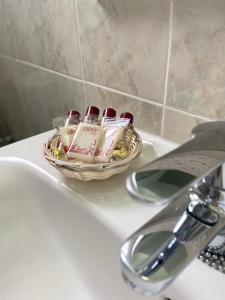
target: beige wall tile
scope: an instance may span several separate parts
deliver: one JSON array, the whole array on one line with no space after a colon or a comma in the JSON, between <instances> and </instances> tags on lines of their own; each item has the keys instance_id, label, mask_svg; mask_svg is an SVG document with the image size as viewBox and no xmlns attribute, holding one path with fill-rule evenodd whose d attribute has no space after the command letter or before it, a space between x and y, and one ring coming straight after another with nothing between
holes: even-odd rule
<instances>
[{"instance_id":1,"label":"beige wall tile","mask_svg":"<svg viewBox=\"0 0 225 300\"><path fill-rule=\"evenodd\" d=\"M74 1L68 0L16 0L11 1L5 0L0 0L0 53L6 55L23 60L76 77L81 78L81 72L80 59L77 36L76 21L75 16Z\"/></svg>"},{"instance_id":2,"label":"beige wall tile","mask_svg":"<svg viewBox=\"0 0 225 300\"><path fill-rule=\"evenodd\" d=\"M3 110L0 110L0 139L10 134L5 118L5 114L4 114Z\"/></svg>"},{"instance_id":3,"label":"beige wall tile","mask_svg":"<svg viewBox=\"0 0 225 300\"><path fill-rule=\"evenodd\" d=\"M168 44L170 7L170 1L166 0L141 0L121 0L116 0L112 1L104 0L77 0L79 27L80 25L81 44L84 66L85 76L86 80L90 81L126 92L141 97L161 102L163 101Z\"/></svg>"},{"instance_id":4,"label":"beige wall tile","mask_svg":"<svg viewBox=\"0 0 225 300\"><path fill-rule=\"evenodd\" d=\"M72 109L76 109L80 111L84 111L84 99L82 83L64 77L53 73L44 71L27 65L7 60L0 58L0 80L1 110L7 118L8 127L13 135L18 139L24 138L30 136L46 131L52 128L51 119L57 116L63 115L68 111Z\"/></svg>"},{"instance_id":5,"label":"beige wall tile","mask_svg":"<svg viewBox=\"0 0 225 300\"><path fill-rule=\"evenodd\" d=\"M113 107L117 112L117 117L123 112L128 111L134 114L134 125L138 128L145 130L154 134L160 134L161 122L162 113L162 109L160 106L149 103L144 102L119 94L97 87L86 84L86 91L87 105L95 105L100 108L102 114L103 109L107 107Z\"/></svg>"},{"instance_id":6,"label":"beige wall tile","mask_svg":"<svg viewBox=\"0 0 225 300\"><path fill-rule=\"evenodd\" d=\"M213 1L209 0L174 0L173 28L173 39L169 81L168 97L167 104L171 106L210 118L221 119L225 119L225 23L225 0L217 0Z\"/></svg>"},{"instance_id":7,"label":"beige wall tile","mask_svg":"<svg viewBox=\"0 0 225 300\"><path fill-rule=\"evenodd\" d=\"M207 122L210 120L203 118L197 117L190 115L186 114L186 113L181 111L173 110L166 108L165 111L164 125L163 136L167 139L178 143L182 143L186 141L190 138L192 129L196 126L201 123Z\"/></svg>"},{"instance_id":8,"label":"beige wall tile","mask_svg":"<svg viewBox=\"0 0 225 300\"><path fill-rule=\"evenodd\" d=\"M74 4L77 3L81 45L83 57L85 80L87 101L88 105L93 104L102 108L114 106L119 112L130 111L134 113L136 126L155 134L160 134L168 48L171 1L167 0L124 0L78 0L74 1L66 0L17 0L13 1L1 0L0 5L0 53L51 69L75 77L82 78ZM180 143L187 139L193 126L207 119L225 119L225 4L224 0L173 0L172 46L163 136ZM16 137L21 138L47 130L51 127L50 119L72 108L84 111L84 97L81 83L57 74L20 63L0 58L0 135L8 131L4 118L8 120L9 130L15 131ZM117 90L117 92L106 88L93 85L90 81ZM184 114L185 111L193 114Z\"/></svg>"}]
</instances>

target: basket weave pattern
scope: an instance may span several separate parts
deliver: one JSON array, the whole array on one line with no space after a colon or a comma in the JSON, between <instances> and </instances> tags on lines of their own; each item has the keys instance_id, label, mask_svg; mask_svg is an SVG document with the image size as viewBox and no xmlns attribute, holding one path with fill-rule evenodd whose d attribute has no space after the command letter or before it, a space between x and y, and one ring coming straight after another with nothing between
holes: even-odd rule
<instances>
[{"instance_id":1,"label":"basket weave pattern","mask_svg":"<svg viewBox=\"0 0 225 300\"><path fill-rule=\"evenodd\" d=\"M116 174L124 172L130 165L140 154L143 146L140 138L136 131L133 131L131 138L128 135L129 131L125 131L124 139L125 143L129 140L129 143L126 144L129 150L129 156L124 159L116 160L111 162L105 163L85 163L77 160L75 161L69 161L57 160L53 155L51 150L53 146L57 144L58 140L58 136L56 134L51 138L48 141L44 146L43 150L44 156L48 161L52 165L61 172L68 178L73 178L85 181L94 180L102 180L110 177Z\"/></svg>"}]
</instances>

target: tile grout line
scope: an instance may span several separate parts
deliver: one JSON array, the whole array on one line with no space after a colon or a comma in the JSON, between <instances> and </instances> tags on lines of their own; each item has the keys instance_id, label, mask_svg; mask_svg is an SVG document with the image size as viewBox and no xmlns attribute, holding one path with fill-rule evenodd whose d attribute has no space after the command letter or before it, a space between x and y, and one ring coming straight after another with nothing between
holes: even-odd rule
<instances>
[{"instance_id":1,"label":"tile grout line","mask_svg":"<svg viewBox=\"0 0 225 300\"><path fill-rule=\"evenodd\" d=\"M154 105L162 108L163 104L155 102L151 100L146 99L141 97L136 96L122 91L111 88L108 87L100 84L94 83L90 81L86 81L85 79L85 83L88 85L100 88L116 94L122 95L136 100L139 101Z\"/></svg>"},{"instance_id":2,"label":"tile grout line","mask_svg":"<svg viewBox=\"0 0 225 300\"><path fill-rule=\"evenodd\" d=\"M214 120L207 117L202 116L192 113L176 108L168 106L166 106L167 109L172 111L177 112L182 114L187 115L191 117L202 119L209 121L210 121Z\"/></svg>"},{"instance_id":3,"label":"tile grout line","mask_svg":"<svg viewBox=\"0 0 225 300\"><path fill-rule=\"evenodd\" d=\"M14 61L21 64L27 65L36 69L40 69L40 70L55 74L59 76L64 77L68 79L82 83L84 82L85 83L91 86L92 86L104 89L119 95L123 95L141 102L143 102L154 105L159 107L163 107L164 105L156 102L135 96L134 95L119 91L105 86L88 81L66 75L62 73L37 65L18 59L14 58L4 55L0 54L0 58L2 58L10 61ZM197 118L201 118L207 120L213 120L213 119L199 115L185 111L181 109L165 105L165 107L166 109L174 111Z\"/></svg>"},{"instance_id":4,"label":"tile grout line","mask_svg":"<svg viewBox=\"0 0 225 300\"><path fill-rule=\"evenodd\" d=\"M75 81L82 83L86 83L88 85L96 87L101 88L103 89L119 95L125 96L138 101L143 102L154 105L160 107L164 106L162 105L164 104L160 103L140 97L124 92L111 88L107 87L103 85L99 84L89 81L84 80L61 73L57 71L52 70L42 66L38 65L19 59L11 57L6 55L0 54L0 58L2 58L9 61L15 62L32 67L36 69L39 69L43 71L47 72Z\"/></svg>"},{"instance_id":5,"label":"tile grout line","mask_svg":"<svg viewBox=\"0 0 225 300\"><path fill-rule=\"evenodd\" d=\"M52 70L45 67L43 67L39 65L34 64L23 60L11 57L6 55L0 54L0 58L2 58L6 60L15 62L32 67L36 69L40 69L40 70L44 71L61 76L66 78L71 79L75 81L77 81L81 83L83 82L83 80L76 77L74 77L61 73L57 71Z\"/></svg>"},{"instance_id":6,"label":"tile grout line","mask_svg":"<svg viewBox=\"0 0 225 300\"><path fill-rule=\"evenodd\" d=\"M173 1L170 1L170 14L169 31L168 50L167 56L166 71L165 82L164 91L163 104L162 115L161 124L161 128L160 135L163 136L164 132L165 113L167 96L168 88L169 74L170 68L170 64L172 47L172 43L173 25L173 11L174 5Z\"/></svg>"},{"instance_id":7,"label":"tile grout line","mask_svg":"<svg viewBox=\"0 0 225 300\"><path fill-rule=\"evenodd\" d=\"M77 36L79 52L80 58L81 68L83 89L84 94L85 106L87 106L86 88L85 84L84 71L83 57L82 54L80 38L80 31L78 17L77 3L76 0L74 0L74 4L75 14L76 24Z\"/></svg>"}]
</instances>

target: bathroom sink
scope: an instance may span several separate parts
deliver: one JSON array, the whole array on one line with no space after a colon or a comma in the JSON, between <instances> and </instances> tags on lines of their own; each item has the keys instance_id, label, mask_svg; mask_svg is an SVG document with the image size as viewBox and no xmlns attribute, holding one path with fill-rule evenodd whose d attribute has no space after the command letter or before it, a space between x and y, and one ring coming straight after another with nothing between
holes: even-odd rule
<instances>
[{"instance_id":1,"label":"bathroom sink","mask_svg":"<svg viewBox=\"0 0 225 300\"><path fill-rule=\"evenodd\" d=\"M111 228L86 201L53 176L31 163L23 159L2 157L0 161L0 289L0 299L7 300L107 300L141 300L145 299L164 300L166 296L172 300L209 300L214 294L214 299L221 300L222 284L225 279L224 275L211 269L196 260L162 295L146 298L135 293L124 283L121 276L120 255L120 247L126 237ZM204 280L211 279L211 284L208 292Z\"/></svg>"},{"instance_id":2,"label":"bathroom sink","mask_svg":"<svg viewBox=\"0 0 225 300\"><path fill-rule=\"evenodd\" d=\"M80 198L74 192L70 191L55 179L36 166L24 160L15 158L0 158L0 165L0 224L0 299L9 300L60 300L64 299L69 300L100 300L139 299L139 297L127 288L121 279L120 272L119 252L121 241L106 225L99 221L89 206Z\"/></svg>"}]
</instances>

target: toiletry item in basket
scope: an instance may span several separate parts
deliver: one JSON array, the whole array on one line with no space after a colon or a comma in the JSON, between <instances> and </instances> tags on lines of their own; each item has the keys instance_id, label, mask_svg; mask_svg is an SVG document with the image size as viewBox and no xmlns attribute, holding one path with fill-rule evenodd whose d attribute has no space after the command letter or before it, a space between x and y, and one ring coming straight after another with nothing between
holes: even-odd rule
<instances>
[{"instance_id":1,"label":"toiletry item in basket","mask_svg":"<svg viewBox=\"0 0 225 300\"><path fill-rule=\"evenodd\" d=\"M64 151L67 152L72 142L74 136L76 132L78 125L80 122L80 113L77 111L71 111L67 113L67 117L65 122L65 126L59 129L60 142L63 147Z\"/></svg>"},{"instance_id":2,"label":"toiletry item in basket","mask_svg":"<svg viewBox=\"0 0 225 300\"><path fill-rule=\"evenodd\" d=\"M134 120L133 114L132 114L128 112L125 112L120 115L120 119L123 120L127 120L127 126L119 139L117 144L112 154L112 158L116 160L126 158L129 154L129 147L132 137L134 129L133 124L133 118Z\"/></svg>"},{"instance_id":3,"label":"toiletry item in basket","mask_svg":"<svg viewBox=\"0 0 225 300\"><path fill-rule=\"evenodd\" d=\"M60 142L62 145L65 152L65 153L69 150L69 146L71 145L73 138L77 130L78 126L79 125L72 125L65 127L61 128L59 132L60 136Z\"/></svg>"},{"instance_id":4,"label":"toiletry item in basket","mask_svg":"<svg viewBox=\"0 0 225 300\"><path fill-rule=\"evenodd\" d=\"M120 115L121 120L122 119L130 120L129 121L129 123L125 131L126 131L125 133L126 145L129 145L133 134L134 128L133 124L134 118L133 114L132 114L128 112L125 112Z\"/></svg>"},{"instance_id":5,"label":"toiletry item in basket","mask_svg":"<svg viewBox=\"0 0 225 300\"><path fill-rule=\"evenodd\" d=\"M116 111L112 108L105 108L103 112L103 115L101 121L101 126L104 126L104 123L108 120L115 120L116 116Z\"/></svg>"},{"instance_id":6,"label":"toiletry item in basket","mask_svg":"<svg viewBox=\"0 0 225 300\"><path fill-rule=\"evenodd\" d=\"M123 127L105 126L104 129L103 133L101 137L95 153L94 160L97 162L109 162L111 159L112 153L119 139L123 132L124 128Z\"/></svg>"},{"instance_id":7,"label":"toiletry item in basket","mask_svg":"<svg viewBox=\"0 0 225 300\"><path fill-rule=\"evenodd\" d=\"M95 161L98 162L108 162L111 160L113 151L118 142L118 141L123 135L123 133L125 129L128 125L128 120L122 119L115 120L111 119L106 119L104 123L104 131L99 142L95 155Z\"/></svg>"},{"instance_id":8,"label":"toiletry item in basket","mask_svg":"<svg viewBox=\"0 0 225 300\"><path fill-rule=\"evenodd\" d=\"M133 126L134 117L132 113L128 112L123 112L122 114L121 112L120 119L125 119L129 120L129 122L128 126Z\"/></svg>"},{"instance_id":9,"label":"toiletry item in basket","mask_svg":"<svg viewBox=\"0 0 225 300\"><path fill-rule=\"evenodd\" d=\"M95 152L101 136L103 129L101 126L81 122L78 127L75 135L67 153L67 157L75 159L73 158L79 159L85 161L92 162L94 157Z\"/></svg>"},{"instance_id":10,"label":"toiletry item in basket","mask_svg":"<svg viewBox=\"0 0 225 300\"><path fill-rule=\"evenodd\" d=\"M64 126L66 127L70 125L76 125L80 123L80 113L77 111L69 111L67 114L67 115L66 119L65 124Z\"/></svg>"},{"instance_id":11,"label":"toiletry item in basket","mask_svg":"<svg viewBox=\"0 0 225 300\"><path fill-rule=\"evenodd\" d=\"M64 126L61 126L57 128L57 133L59 138L56 146L53 150L53 154L56 159L65 160L67 159L66 155L65 155L71 143L75 133L78 125L80 121L79 119L81 114L77 111L69 111L64 122Z\"/></svg>"},{"instance_id":12,"label":"toiletry item in basket","mask_svg":"<svg viewBox=\"0 0 225 300\"><path fill-rule=\"evenodd\" d=\"M60 160L67 160L66 156L65 151L61 143L59 141L56 146L54 146L51 150L53 155L55 159Z\"/></svg>"},{"instance_id":13,"label":"toiletry item in basket","mask_svg":"<svg viewBox=\"0 0 225 300\"><path fill-rule=\"evenodd\" d=\"M93 106L88 106L90 107L87 107L84 119L84 123L94 124L99 125L99 109L97 107Z\"/></svg>"},{"instance_id":14,"label":"toiletry item in basket","mask_svg":"<svg viewBox=\"0 0 225 300\"><path fill-rule=\"evenodd\" d=\"M65 152L63 148L62 144L59 139L60 135L60 131L63 126L64 126L65 122L65 118L63 116L59 116L52 119L52 124L56 131L57 138L53 144L52 143L51 151L55 159L62 159L66 158L65 156Z\"/></svg>"}]
</instances>

